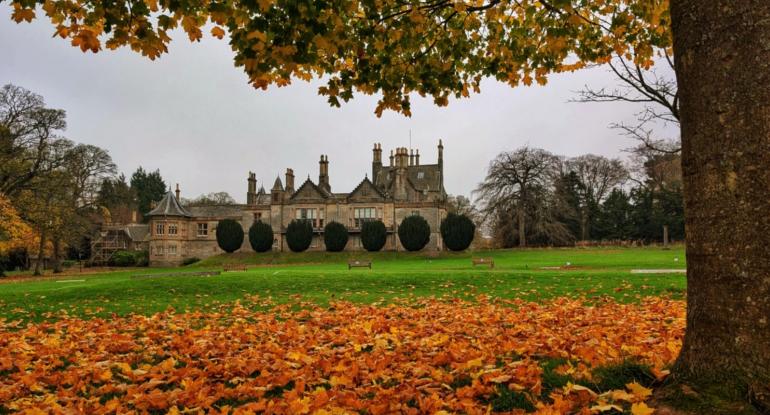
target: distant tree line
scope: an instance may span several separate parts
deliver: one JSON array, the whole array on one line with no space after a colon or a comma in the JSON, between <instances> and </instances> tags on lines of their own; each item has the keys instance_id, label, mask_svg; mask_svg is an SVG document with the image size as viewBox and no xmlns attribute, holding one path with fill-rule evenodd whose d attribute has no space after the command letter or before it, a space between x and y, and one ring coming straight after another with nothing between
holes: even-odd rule
<instances>
[{"instance_id":1,"label":"distant tree line","mask_svg":"<svg viewBox=\"0 0 770 415\"><path fill-rule=\"evenodd\" d=\"M479 206L475 223L482 223L498 247L553 246L567 246L583 241L625 241L634 240L644 243L662 241L665 225L672 240L684 240L682 188L678 154L641 145L633 150L631 160L624 164L621 160L590 154L570 158L554 155L543 149L523 147L513 151L500 153L490 164L485 178L474 192Z\"/></svg>"}]
</instances>

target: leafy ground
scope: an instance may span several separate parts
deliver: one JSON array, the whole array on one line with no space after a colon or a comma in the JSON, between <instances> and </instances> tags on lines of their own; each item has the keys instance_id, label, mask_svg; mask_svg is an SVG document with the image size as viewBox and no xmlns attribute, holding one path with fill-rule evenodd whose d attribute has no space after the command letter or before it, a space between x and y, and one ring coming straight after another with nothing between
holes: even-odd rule
<instances>
[{"instance_id":1,"label":"leafy ground","mask_svg":"<svg viewBox=\"0 0 770 415\"><path fill-rule=\"evenodd\" d=\"M30 281L21 279L0 283L0 315L11 321L20 319L37 321L54 318L63 310L74 316L103 317L133 313L148 315L171 308L180 311L208 310L255 293L281 304L297 296L320 305L337 300L383 305L396 298L449 297L472 299L481 294L508 299L540 300L564 296L594 298L609 296L623 302L636 301L645 296L667 296L681 298L685 290L684 274L630 274L631 269L668 269L685 267L683 249L664 250L657 248L623 248L619 249L546 249L495 251L482 253L495 259L495 269L470 266L471 254L444 254L437 258L427 258L424 254L386 253L371 254L327 253L236 255L215 257L191 267L159 269L139 269L97 274L74 274L58 278ZM252 268L245 272L230 272L214 277L183 277L131 278L138 274L180 272L220 269L223 262L249 263ZM348 258L373 259L373 269L347 269Z\"/></svg>"},{"instance_id":2,"label":"leafy ground","mask_svg":"<svg viewBox=\"0 0 770 415\"><path fill-rule=\"evenodd\" d=\"M52 413L238 413L315 414L454 413L479 414L491 412L556 414L577 413L653 413L644 401L651 395L649 387L664 377L679 348L684 328L684 301L649 297L637 303L621 304L609 299L588 305L579 300L557 299L539 303L478 297L474 302L422 299L380 307L335 301L324 307L288 303L277 306L259 296L247 296L237 304L208 313L139 315L110 319L60 319L56 322L22 326L6 325L0 333L0 412ZM252 312L249 303L270 307L270 312Z\"/></svg>"},{"instance_id":3,"label":"leafy ground","mask_svg":"<svg viewBox=\"0 0 770 415\"><path fill-rule=\"evenodd\" d=\"M432 413L649 414L650 388L660 383L680 348L684 327L684 273L632 274L631 269L683 269L683 250L639 249L547 249L483 253L496 259L495 269L471 268L470 254L443 254L435 259L418 254L282 254L219 256L191 267L80 274L35 280L13 277L0 284L0 413L296 413L333 414ZM209 277L180 277L131 278L138 274L184 272L221 268L224 262L248 263L250 270ZM373 269L347 269L347 258L374 259Z\"/></svg>"}]
</instances>

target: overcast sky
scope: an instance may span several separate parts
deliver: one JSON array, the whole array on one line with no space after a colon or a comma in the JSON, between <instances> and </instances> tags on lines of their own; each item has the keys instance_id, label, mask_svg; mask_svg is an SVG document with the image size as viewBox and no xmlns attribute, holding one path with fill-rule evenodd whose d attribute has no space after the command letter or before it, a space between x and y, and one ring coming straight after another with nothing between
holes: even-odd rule
<instances>
[{"instance_id":1,"label":"overcast sky","mask_svg":"<svg viewBox=\"0 0 770 415\"><path fill-rule=\"evenodd\" d=\"M482 83L482 92L439 109L430 100L413 97L413 116L409 118L391 112L378 119L373 112L377 99L360 95L341 108L331 108L317 92L318 84L299 81L288 87L258 91L249 86L245 74L234 66L228 42L207 37L200 43L191 44L183 34L177 33L168 53L154 62L126 49L84 54L61 38L52 38L53 28L45 19L19 25L11 21L9 4L0 4L0 84L12 83L42 95L49 106L67 110L67 137L76 141L97 145L108 150L120 171L129 176L139 166L152 170L158 168L169 186L179 182L184 197L225 190L241 202L245 201L247 171L255 171L259 182L269 190L276 176L291 166L300 184L308 175L317 182L319 154L328 154L330 180L333 192L351 191L371 169L372 143L382 142L384 162L392 148L409 145L409 130L412 137L412 147L420 149L422 163L435 163L438 138L444 140L445 188L451 194L468 195L484 177L489 161L501 151L508 151L527 144L568 156L592 153L613 157L624 157L622 150L634 144L607 127L611 122L632 121L636 107L629 104L585 104L568 102L583 85L610 86L615 82L604 67L551 77L547 86L511 88L491 80Z\"/></svg>"}]
</instances>

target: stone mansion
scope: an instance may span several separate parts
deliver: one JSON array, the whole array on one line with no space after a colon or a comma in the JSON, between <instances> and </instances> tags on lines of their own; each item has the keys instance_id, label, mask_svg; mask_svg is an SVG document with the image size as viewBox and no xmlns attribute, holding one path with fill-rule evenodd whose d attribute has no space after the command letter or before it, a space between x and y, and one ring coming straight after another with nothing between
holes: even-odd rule
<instances>
[{"instance_id":1,"label":"stone mansion","mask_svg":"<svg viewBox=\"0 0 770 415\"><path fill-rule=\"evenodd\" d=\"M175 265L190 257L205 258L222 252L217 245L215 233L218 221L227 217L240 222L246 235L239 252L252 251L248 239L248 229L256 220L271 224L275 237L273 251L289 251L285 238L286 227L294 219L311 220L315 232L310 250L324 250L323 229L330 220L342 223L348 228L350 236L346 251L364 250L360 242L361 223L377 219L385 223L388 235L384 250L402 250L396 231L402 219L410 215L424 216L431 228L431 238L425 250L442 250L443 246L439 230L440 223L446 215L446 193L444 187L443 144L439 140L436 164L421 164L419 150L400 148L390 152L388 165L383 164L381 144L374 144L371 171L351 192L333 193L329 173L329 160L327 155L320 156L318 181L314 182L309 178L297 186L293 170L287 168L283 182L278 176L268 194L264 187L257 189L256 173L249 173L246 205L183 206L180 202L178 185L175 193L170 190L149 214L149 228L145 238L150 257L150 264L154 266Z\"/></svg>"}]
</instances>

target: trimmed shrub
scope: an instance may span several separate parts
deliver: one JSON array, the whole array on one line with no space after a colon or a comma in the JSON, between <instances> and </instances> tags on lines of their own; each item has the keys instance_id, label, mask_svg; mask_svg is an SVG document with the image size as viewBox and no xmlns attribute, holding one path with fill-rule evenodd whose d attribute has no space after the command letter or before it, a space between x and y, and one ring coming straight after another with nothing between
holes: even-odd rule
<instances>
[{"instance_id":1,"label":"trimmed shrub","mask_svg":"<svg viewBox=\"0 0 770 415\"><path fill-rule=\"evenodd\" d=\"M386 242L386 229L384 223L378 220L373 221L366 221L362 224L360 237L362 244L367 251L374 252L381 250L384 246Z\"/></svg>"},{"instance_id":2,"label":"trimmed shrub","mask_svg":"<svg viewBox=\"0 0 770 415\"><path fill-rule=\"evenodd\" d=\"M115 251L111 256L107 263L111 266L126 267L135 266L136 262L136 259L132 252L128 251Z\"/></svg>"},{"instance_id":3,"label":"trimmed shrub","mask_svg":"<svg viewBox=\"0 0 770 415\"><path fill-rule=\"evenodd\" d=\"M234 252L242 246L244 237L244 232L242 226L238 221L231 219L223 219L218 222L216 230L216 237L218 245L221 249L228 253Z\"/></svg>"},{"instance_id":4,"label":"trimmed shrub","mask_svg":"<svg viewBox=\"0 0 770 415\"><path fill-rule=\"evenodd\" d=\"M291 251L296 252L302 252L308 249L311 243L313 235L313 230L310 221L304 220L299 220L295 219L290 222L286 231L286 238L287 244Z\"/></svg>"},{"instance_id":5,"label":"trimmed shrub","mask_svg":"<svg viewBox=\"0 0 770 415\"><path fill-rule=\"evenodd\" d=\"M202 259L195 257L188 257L183 260L181 264L183 266L188 266L196 263L200 261Z\"/></svg>"},{"instance_id":6,"label":"trimmed shrub","mask_svg":"<svg viewBox=\"0 0 770 415\"><path fill-rule=\"evenodd\" d=\"M398 228L398 235L403 247L409 251L419 251L430 241L430 226L424 218L418 215L413 215L404 218Z\"/></svg>"},{"instance_id":7,"label":"trimmed shrub","mask_svg":"<svg viewBox=\"0 0 770 415\"><path fill-rule=\"evenodd\" d=\"M327 224L324 229L324 241L327 251L332 252L338 252L343 251L349 239L348 230L343 224L333 221Z\"/></svg>"},{"instance_id":8,"label":"trimmed shrub","mask_svg":"<svg viewBox=\"0 0 770 415\"><path fill-rule=\"evenodd\" d=\"M440 231L445 245L449 250L456 251L462 251L468 248L474 239L475 233L475 224L465 215L458 215L454 213L449 213L445 219L441 222Z\"/></svg>"},{"instance_id":9,"label":"trimmed shrub","mask_svg":"<svg viewBox=\"0 0 770 415\"><path fill-rule=\"evenodd\" d=\"M258 220L250 227L248 235L250 244L253 250L257 252L266 252L272 249L274 238L274 234L271 226Z\"/></svg>"}]
</instances>

